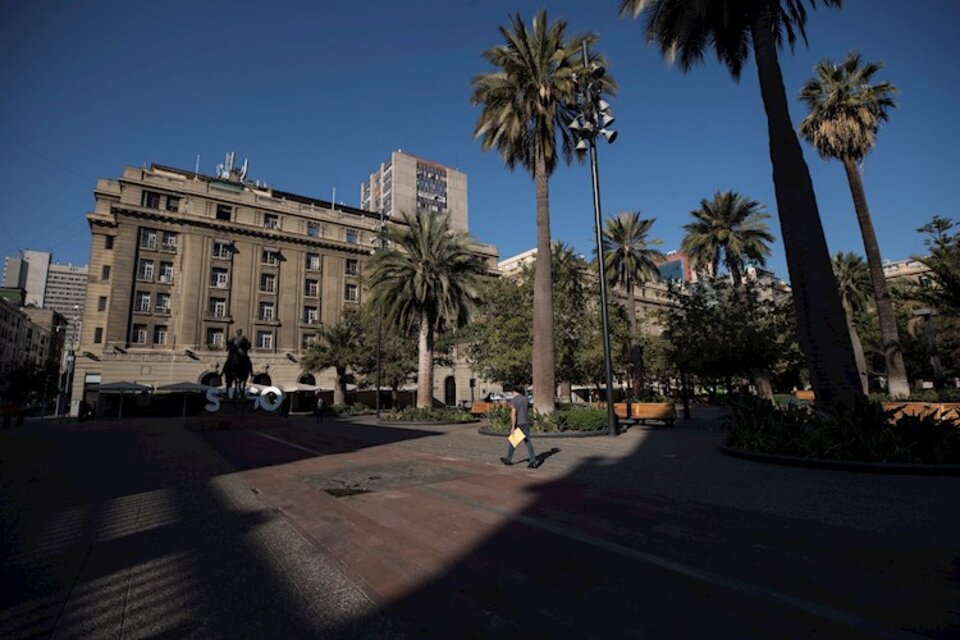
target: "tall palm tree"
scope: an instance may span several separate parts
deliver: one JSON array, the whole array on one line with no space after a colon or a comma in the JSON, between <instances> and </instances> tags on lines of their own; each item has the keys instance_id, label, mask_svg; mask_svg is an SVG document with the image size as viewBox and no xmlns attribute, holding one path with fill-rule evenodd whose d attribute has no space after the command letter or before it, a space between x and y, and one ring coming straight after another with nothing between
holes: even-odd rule
<instances>
[{"instance_id":1,"label":"tall palm tree","mask_svg":"<svg viewBox=\"0 0 960 640\"><path fill-rule=\"evenodd\" d=\"M357 314L350 312L333 325L322 326L318 329L316 341L311 344L301 361L301 367L304 372L311 373L334 367L336 378L334 391L334 405L345 404L346 394L346 377L348 368L355 366L360 356L360 325L357 320Z\"/></svg>"},{"instance_id":2,"label":"tall palm tree","mask_svg":"<svg viewBox=\"0 0 960 640\"><path fill-rule=\"evenodd\" d=\"M872 84L874 75L883 67L878 63L864 63L860 54L853 51L840 65L823 59L815 68L814 77L807 81L800 91L800 98L811 111L799 126L800 134L815 146L821 157L841 160L846 172L863 241L877 309L885 358L889 394L894 397L905 397L910 392L891 296L885 279L879 246L865 196L861 173L858 165L875 145L879 124L888 119L887 110L896 106L891 96L897 91L888 81Z\"/></svg>"},{"instance_id":3,"label":"tall palm tree","mask_svg":"<svg viewBox=\"0 0 960 640\"><path fill-rule=\"evenodd\" d=\"M771 217L764 212L762 204L733 191L716 192L712 200L702 199L698 210L690 211L695 221L683 226L686 231L681 248L690 258L692 267L699 273L717 277L721 261L731 274L735 286L740 288L747 261L762 267L770 253L769 244L775 240L764 221Z\"/></svg>"},{"instance_id":4,"label":"tall palm tree","mask_svg":"<svg viewBox=\"0 0 960 640\"><path fill-rule=\"evenodd\" d=\"M737 80L752 51L767 119L770 152L779 218L797 313L799 339L808 363L818 403L840 398L850 399L860 394L860 383L841 304L832 273L830 258L807 165L791 121L777 52L785 39L793 47L799 34L805 40L806 5L815 6L815 0L696 0L620 0L620 13L635 16L645 12L647 39L658 44L663 56L677 61L684 72L700 62L710 47ZM840 6L843 0L821 0L827 6Z\"/></svg>"},{"instance_id":5,"label":"tall palm tree","mask_svg":"<svg viewBox=\"0 0 960 640\"><path fill-rule=\"evenodd\" d=\"M872 291L869 271L865 262L860 256L852 252L847 253L839 252L833 257L833 268L842 303L847 319L848 327L864 394L868 392L868 377L864 352L860 338L854 322L855 314L862 312L866 309Z\"/></svg>"},{"instance_id":6,"label":"tall palm tree","mask_svg":"<svg viewBox=\"0 0 960 640\"><path fill-rule=\"evenodd\" d=\"M483 52L484 57L496 70L474 77L471 103L483 107L474 132L484 151L496 148L510 170L519 165L533 176L536 194L537 243L533 311L533 393L536 410L545 413L554 409L555 378L553 346L554 342L548 181L561 154L567 163L572 159L573 137L567 125L575 117L571 107L575 92L574 73L582 66L580 49L582 41L595 42L596 36L566 37L567 21L559 20L549 24L546 11L542 10L534 18L528 31L519 14L511 18L511 28L498 27L505 43ZM615 91L615 83L609 75L604 75L607 92ZM602 56L593 55L595 61L602 62Z\"/></svg>"},{"instance_id":7,"label":"tall palm tree","mask_svg":"<svg viewBox=\"0 0 960 640\"><path fill-rule=\"evenodd\" d=\"M602 235L603 239L602 244L607 278L612 286L621 286L627 297L630 333L629 340L629 348L634 395L639 396L643 387L643 358L638 335L635 289L648 281L659 279L658 263L664 259L663 254L650 246L659 242L647 237L656 218L642 219L638 211L624 212L607 220Z\"/></svg>"},{"instance_id":8,"label":"tall palm tree","mask_svg":"<svg viewBox=\"0 0 960 640\"><path fill-rule=\"evenodd\" d=\"M416 330L419 336L418 351L417 407L431 407L433 398L433 355L436 336L439 331L460 327L467 322L479 296L478 289L484 266L481 258L471 250L469 236L451 231L449 218L424 211L413 216L404 215L406 224L387 227L381 234L390 247L376 252L367 263L370 290L368 301L388 323L403 330Z\"/></svg>"}]
</instances>

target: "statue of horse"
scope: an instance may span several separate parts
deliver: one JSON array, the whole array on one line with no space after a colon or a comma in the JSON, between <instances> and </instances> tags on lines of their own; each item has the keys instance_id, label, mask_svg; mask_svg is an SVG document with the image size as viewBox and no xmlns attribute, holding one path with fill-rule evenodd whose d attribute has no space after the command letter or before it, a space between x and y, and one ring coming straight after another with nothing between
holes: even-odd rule
<instances>
[{"instance_id":1,"label":"statue of horse","mask_svg":"<svg viewBox=\"0 0 960 640\"><path fill-rule=\"evenodd\" d=\"M252 371L252 364L247 353L251 346L249 341L242 334L242 330L237 330L237 335L228 341L228 354L223 371L225 377L228 396L232 398L243 398L243 394L248 378Z\"/></svg>"}]
</instances>

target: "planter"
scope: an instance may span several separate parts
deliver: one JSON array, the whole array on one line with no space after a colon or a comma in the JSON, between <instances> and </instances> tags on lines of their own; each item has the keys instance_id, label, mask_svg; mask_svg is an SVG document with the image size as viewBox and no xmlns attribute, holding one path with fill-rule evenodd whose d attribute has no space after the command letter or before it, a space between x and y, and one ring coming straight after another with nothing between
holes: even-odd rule
<instances>
[{"instance_id":1,"label":"planter","mask_svg":"<svg viewBox=\"0 0 960 640\"><path fill-rule=\"evenodd\" d=\"M827 460L743 450L721 445L720 449L723 454L734 457L759 462L789 466L845 471L875 473L919 475L960 475L960 465L948 464L917 464Z\"/></svg>"}]
</instances>

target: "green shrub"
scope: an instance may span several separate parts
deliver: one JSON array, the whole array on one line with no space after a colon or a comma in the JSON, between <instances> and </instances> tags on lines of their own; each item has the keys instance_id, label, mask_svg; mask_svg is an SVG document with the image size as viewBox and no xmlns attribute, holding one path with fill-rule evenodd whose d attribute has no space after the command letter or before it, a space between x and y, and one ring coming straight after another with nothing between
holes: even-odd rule
<instances>
[{"instance_id":1,"label":"green shrub","mask_svg":"<svg viewBox=\"0 0 960 640\"><path fill-rule=\"evenodd\" d=\"M826 412L815 412L811 408L799 405L777 407L759 398L745 397L731 402L726 425L729 431L725 444L737 449L826 460L931 464L960 463L960 425L930 417L903 416L893 424L889 423L895 411L885 411L879 403L861 398L851 405L838 405Z\"/></svg>"},{"instance_id":2,"label":"green shrub","mask_svg":"<svg viewBox=\"0 0 960 640\"><path fill-rule=\"evenodd\" d=\"M388 414L386 419L390 421L407 422L435 422L439 423L456 422L469 422L475 419L470 413L459 408L453 409L421 408L410 407Z\"/></svg>"},{"instance_id":3,"label":"green shrub","mask_svg":"<svg viewBox=\"0 0 960 640\"><path fill-rule=\"evenodd\" d=\"M351 416L368 415L374 412L374 410L362 403L357 402L350 405L340 404L331 405L330 410L334 415L341 416Z\"/></svg>"},{"instance_id":4,"label":"green shrub","mask_svg":"<svg viewBox=\"0 0 960 640\"><path fill-rule=\"evenodd\" d=\"M606 410L580 405L559 405L555 411L549 414L541 414L535 411L531 411L531 432L536 433L545 433L575 431L598 431L606 428L607 414ZM511 413L509 404L493 408L487 415L492 431L507 433L510 427Z\"/></svg>"}]
</instances>

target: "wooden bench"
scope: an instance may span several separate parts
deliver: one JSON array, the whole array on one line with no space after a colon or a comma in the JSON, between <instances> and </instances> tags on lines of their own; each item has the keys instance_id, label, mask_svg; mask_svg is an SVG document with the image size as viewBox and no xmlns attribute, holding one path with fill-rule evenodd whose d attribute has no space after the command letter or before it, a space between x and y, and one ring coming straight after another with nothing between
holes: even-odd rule
<instances>
[{"instance_id":1,"label":"wooden bench","mask_svg":"<svg viewBox=\"0 0 960 640\"><path fill-rule=\"evenodd\" d=\"M815 395L814 391L810 390L798 390L793 393L795 397L798 401L802 401L813 402L815 399Z\"/></svg>"},{"instance_id":2,"label":"wooden bench","mask_svg":"<svg viewBox=\"0 0 960 640\"><path fill-rule=\"evenodd\" d=\"M629 403L614 403L614 412L617 417L621 419L628 419L645 424L647 420L656 420L664 422L668 426L672 426L677 418L675 407L672 402L633 402ZM601 403L600 408L606 406Z\"/></svg>"},{"instance_id":3,"label":"wooden bench","mask_svg":"<svg viewBox=\"0 0 960 640\"><path fill-rule=\"evenodd\" d=\"M481 416L487 415L492 410L504 404L500 402L482 402L475 402L470 409L470 413L474 415Z\"/></svg>"},{"instance_id":4,"label":"wooden bench","mask_svg":"<svg viewBox=\"0 0 960 640\"><path fill-rule=\"evenodd\" d=\"M883 410L894 412L890 420L894 423L905 416L927 417L931 416L938 420L945 422L952 422L960 426L960 403L913 402L902 401L882 402Z\"/></svg>"}]
</instances>

